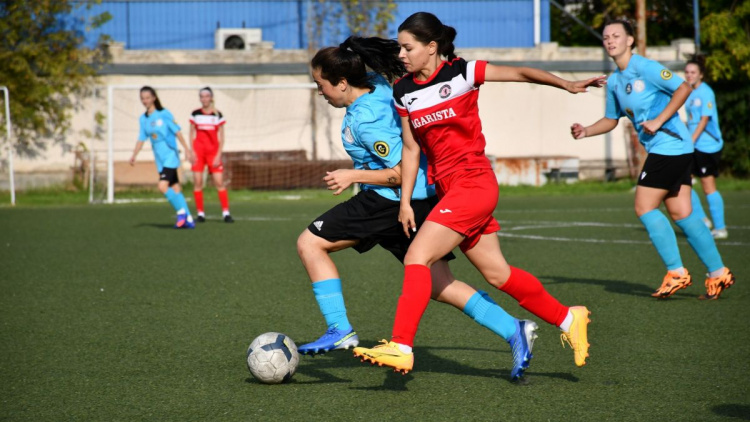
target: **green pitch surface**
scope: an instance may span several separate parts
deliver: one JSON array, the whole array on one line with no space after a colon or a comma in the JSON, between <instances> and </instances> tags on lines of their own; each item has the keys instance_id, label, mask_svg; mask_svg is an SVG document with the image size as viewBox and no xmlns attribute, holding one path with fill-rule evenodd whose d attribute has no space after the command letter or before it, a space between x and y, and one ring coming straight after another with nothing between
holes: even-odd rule
<instances>
[{"instance_id":1,"label":"green pitch surface","mask_svg":"<svg viewBox=\"0 0 750 422\"><path fill-rule=\"evenodd\" d=\"M511 354L506 343L455 309L433 302L424 316L417 338L415 371L404 376L360 362L348 350L314 358L304 356L290 384L264 386L253 379L244 365L246 348L255 335L269 331L286 332L298 345L321 336L325 328L294 246L298 234L318 215L341 199L259 199L232 203L236 224L226 224L215 217L192 231L171 229L173 215L165 202L148 204L0 208L0 420L206 420L346 420L697 421L750 419L750 191L725 192L730 239L718 242L725 262L735 273L738 282L717 301L699 302L705 270L678 229L678 238L684 261L695 278L693 286L662 302L649 297L666 272L632 210L633 196L629 193L502 197L496 216L502 224L501 243L508 262L536 274L552 294L568 305L587 305L592 312L589 334L592 353L585 368L574 367L572 351L561 348L558 330L533 317L508 296L490 288L462 255L452 264L456 276L486 291L517 317L535 319L541 326L530 369L523 383L510 383ZM365 346L389 337L402 278L402 267L384 251L377 249L364 255L348 250L333 255L342 275L349 316Z\"/></svg>"}]
</instances>

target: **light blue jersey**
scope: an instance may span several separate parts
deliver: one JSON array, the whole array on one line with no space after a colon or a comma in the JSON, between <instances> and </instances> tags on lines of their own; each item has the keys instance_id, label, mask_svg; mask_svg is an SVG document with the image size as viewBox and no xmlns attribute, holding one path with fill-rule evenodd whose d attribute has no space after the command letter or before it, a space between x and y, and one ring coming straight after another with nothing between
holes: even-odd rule
<instances>
[{"instance_id":1,"label":"light blue jersey","mask_svg":"<svg viewBox=\"0 0 750 422\"><path fill-rule=\"evenodd\" d=\"M355 169L374 170L393 168L401 162L402 150L401 127L400 119L393 105L393 96L392 89L384 77L373 74L374 91L361 96L346 108L346 114L342 123L342 139L345 150L353 160ZM426 175L427 161L425 156L421 155L420 164L412 199L424 199L435 195L434 185L428 185ZM400 200L400 188L395 188L366 184L362 184L361 189L374 191L385 198L396 201Z\"/></svg>"},{"instance_id":2,"label":"light blue jersey","mask_svg":"<svg viewBox=\"0 0 750 422\"><path fill-rule=\"evenodd\" d=\"M642 57L638 55L633 55L624 71L617 70L608 78L607 87L607 97L605 117L616 120L625 115L630 119L638 133L640 142L649 153L674 156L692 153L694 149L691 136L687 128L676 113L664 123L657 133L653 135L646 134L641 124L657 117L664 109L671 99L673 93L684 81L659 63Z\"/></svg>"},{"instance_id":3,"label":"light blue jersey","mask_svg":"<svg viewBox=\"0 0 750 422\"><path fill-rule=\"evenodd\" d=\"M723 147L723 141L721 132L719 126L718 114L716 108L715 96L713 90L705 83L701 83L698 88L694 89L688 98L685 104L688 119L687 124L690 134L694 133L702 117L708 116L709 118L707 125L695 143L695 149L705 153L714 153L720 151Z\"/></svg>"},{"instance_id":4,"label":"light blue jersey","mask_svg":"<svg viewBox=\"0 0 750 422\"><path fill-rule=\"evenodd\" d=\"M161 110L154 110L150 115L142 114L140 118L140 131L138 140L142 143L150 139L158 171L161 172L163 168L178 168L180 164L180 159L175 136L180 130L180 128L175 121L173 115L166 109Z\"/></svg>"}]
</instances>

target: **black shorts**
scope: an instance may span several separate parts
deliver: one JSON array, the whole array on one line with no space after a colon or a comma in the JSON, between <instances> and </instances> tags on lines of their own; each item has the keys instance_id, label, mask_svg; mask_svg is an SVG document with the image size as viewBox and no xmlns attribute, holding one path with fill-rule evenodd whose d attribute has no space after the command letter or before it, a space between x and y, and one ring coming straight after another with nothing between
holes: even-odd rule
<instances>
[{"instance_id":1,"label":"black shorts","mask_svg":"<svg viewBox=\"0 0 750 422\"><path fill-rule=\"evenodd\" d=\"M357 240L358 242L353 248L360 253L367 252L375 246L379 245L390 252L403 263L404 258L414 236L407 238L398 219L400 208L400 202L387 199L371 190L363 190L350 199L335 206L317 218L308 226L308 230L314 234L331 242L343 240ZM423 200L412 200L411 203L415 216L417 227L420 227L433 207L437 204L437 196ZM442 259L449 260L454 259L455 255L450 253Z\"/></svg>"},{"instance_id":2,"label":"black shorts","mask_svg":"<svg viewBox=\"0 0 750 422\"><path fill-rule=\"evenodd\" d=\"M692 153L674 156L655 154L651 153L647 157L639 176L638 185L648 187L662 189L672 192L678 192L682 185L686 185L691 186L691 172L693 157Z\"/></svg>"},{"instance_id":3,"label":"black shorts","mask_svg":"<svg viewBox=\"0 0 750 422\"><path fill-rule=\"evenodd\" d=\"M703 177L712 176L717 177L719 174L719 164L721 157L721 150L714 153L706 153L696 150L693 152L693 165L692 174L698 177Z\"/></svg>"},{"instance_id":4,"label":"black shorts","mask_svg":"<svg viewBox=\"0 0 750 422\"><path fill-rule=\"evenodd\" d=\"M170 187L174 185L179 183L177 168L168 168L164 167L158 176L160 176L159 180L168 181Z\"/></svg>"}]
</instances>

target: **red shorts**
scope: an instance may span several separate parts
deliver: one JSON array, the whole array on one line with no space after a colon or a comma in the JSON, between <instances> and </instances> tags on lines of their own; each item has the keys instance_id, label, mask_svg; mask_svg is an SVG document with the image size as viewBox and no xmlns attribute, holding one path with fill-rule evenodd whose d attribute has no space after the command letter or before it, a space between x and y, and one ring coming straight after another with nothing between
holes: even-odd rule
<instances>
[{"instance_id":1,"label":"red shorts","mask_svg":"<svg viewBox=\"0 0 750 422\"><path fill-rule=\"evenodd\" d=\"M475 246L482 235L496 232L500 230L500 226L492 215L497 205L499 192L496 176L491 169L470 169L456 171L442 178L436 182L436 190L440 200L428 216L426 220L441 224L467 237L459 245L463 253Z\"/></svg>"},{"instance_id":2,"label":"red shorts","mask_svg":"<svg viewBox=\"0 0 750 422\"><path fill-rule=\"evenodd\" d=\"M214 149L194 148L194 155L195 160L191 168L193 172L202 172L207 165L209 173L223 173L223 164L221 161L217 167L213 165L218 149Z\"/></svg>"}]
</instances>

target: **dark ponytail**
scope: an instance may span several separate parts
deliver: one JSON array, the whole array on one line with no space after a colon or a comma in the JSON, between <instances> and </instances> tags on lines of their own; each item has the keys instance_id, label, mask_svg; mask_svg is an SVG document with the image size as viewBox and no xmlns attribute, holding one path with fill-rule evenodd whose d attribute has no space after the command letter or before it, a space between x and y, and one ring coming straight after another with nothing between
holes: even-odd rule
<instances>
[{"instance_id":1,"label":"dark ponytail","mask_svg":"<svg viewBox=\"0 0 750 422\"><path fill-rule=\"evenodd\" d=\"M457 32L453 27L445 25L433 14L426 12L418 12L408 17L398 28L398 32L406 31L413 35L416 40L426 45L434 40L438 46L438 53L450 60L456 59L454 42Z\"/></svg>"},{"instance_id":2,"label":"dark ponytail","mask_svg":"<svg viewBox=\"0 0 750 422\"><path fill-rule=\"evenodd\" d=\"M405 73L405 69L398 56L400 48L397 42L376 37L365 38L355 36L351 36L337 47L327 47L318 51L311 61L311 68L321 70L321 76L334 85L345 79L349 85L356 87L374 89L371 78L367 73L366 65L375 72L384 76L391 82Z\"/></svg>"},{"instance_id":3,"label":"dark ponytail","mask_svg":"<svg viewBox=\"0 0 750 422\"><path fill-rule=\"evenodd\" d=\"M148 86L143 86L140 91L141 93L144 92L149 92L155 98L154 105L156 109L160 111L164 109L164 108L161 104L159 98L156 93L156 92L152 87Z\"/></svg>"}]
</instances>

